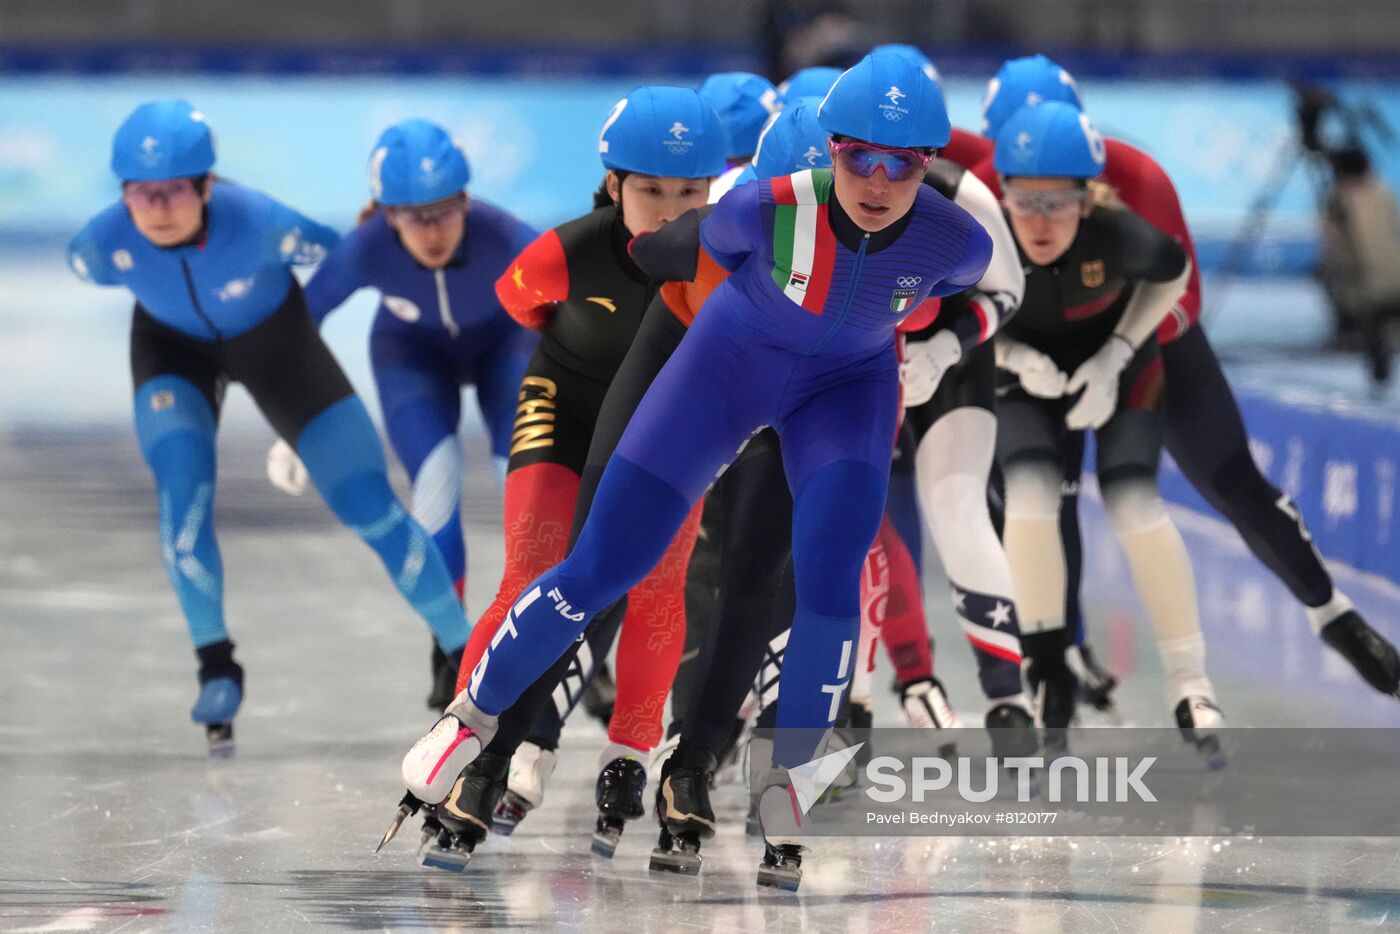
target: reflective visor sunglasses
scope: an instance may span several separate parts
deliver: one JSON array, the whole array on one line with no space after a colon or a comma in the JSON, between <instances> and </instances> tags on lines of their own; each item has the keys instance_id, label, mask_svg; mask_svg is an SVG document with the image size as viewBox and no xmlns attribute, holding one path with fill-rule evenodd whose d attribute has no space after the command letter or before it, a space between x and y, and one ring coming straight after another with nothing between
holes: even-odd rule
<instances>
[{"instance_id":1,"label":"reflective visor sunglasses","mask_svg":"<svg viewBox=\"0 0 1400 934\"><path fill-rule=\"evenodd\" d=\"M845 140L831 143L834 160L846 170L864 178L870 178L878 168L884 168L888 181L897 182L923 175L934 155L911 149L885 147L860 141Z\"/></svg>"},{"instance_id":2,"label":"reflective visor sunglasses","mask_svg":"<svg viewBox=\"0 0 1400 934\"><path fill-rule=\"evenodd\" d=\"M1003 203L1011 214L1024 219L1040 213L1050 220L1062 220L1078 213L1089 194L1088 188L1079 188L1050 192L1031 192L1019 189L1011 185L1005 185Z\"/></svg>"},{"instance_id":3,"label":"reflective visor sunglasses","mask_svg":"<svg viewBox=\"0 0 1400 934\"><path fill-rule=\"evenodd\" d=\"M462 213L465 202L465 195L459 194L448 199L427 205L387 206L385 211L396 220L406 222L413 226L423 228L434 226Z\"/></svg>"},{"instance_id":4,"label":"reflective visor sunglasses","mask_svg":"<svg viewBox=\"0 0 1400 934\"><path fill-rule=\"evenodd\" d=\"M200 190L190 177L164 181L127 181L122 186L123 198L128 204L140 208L152 209L158 205L169 207L176 207L196 200L200 195Z\"/></svg>"}]
</instances>

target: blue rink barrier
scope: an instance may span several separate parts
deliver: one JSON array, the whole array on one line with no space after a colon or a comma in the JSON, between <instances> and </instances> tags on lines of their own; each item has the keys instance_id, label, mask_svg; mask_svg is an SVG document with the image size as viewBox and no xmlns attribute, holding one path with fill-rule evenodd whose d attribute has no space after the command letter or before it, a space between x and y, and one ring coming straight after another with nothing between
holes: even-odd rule
<instances>
[{"instance_id":1,"label":"blue rink barrier","mask_svg":"<svg viewBox=\"0 0 1400 934\"><path fill-rule=\"evenodd\" d=\"M1397 472L1400 467L1400 415L1387 419L1338 404L1248 390L1237 393L1256 461L1273 483L1293 500L1323 556L1400 584L1400 523L1396 510ZM1214 513L1167 455L1161 473L1162 492L1168 500L1210 515Z\"/></svg>"}]
</instances>

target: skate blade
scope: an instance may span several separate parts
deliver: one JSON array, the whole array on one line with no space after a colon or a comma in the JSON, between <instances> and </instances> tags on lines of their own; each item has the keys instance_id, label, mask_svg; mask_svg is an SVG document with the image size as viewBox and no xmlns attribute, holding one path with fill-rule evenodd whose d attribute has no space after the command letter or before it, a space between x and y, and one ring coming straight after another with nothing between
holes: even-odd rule
<instances>
[{"instance_id":1,"label":"skate blade","mask_svg":"<svg viewBox=\"0 0 1400 934\"><path fill-rule=\"evenodd\" d=\"M410 793L406 793L399 803L396 813L375 849L376 854L396 835L405 820L417 812L422 804Z\"/></svg>"},{"instance_id":2,"label":"skate blade","mask_svg":"<svg viewBox=\"0 0 1400 934\"><path fill-rule=\"evenodd\" d=\"M799 889L802 870L782 867L773 867L761 866L758 871L757 878L757 884L762 887L778 889L785 892L796 893Z\"/></svg>"},{"instance_id":3,"label":"skate blade","mask_svg":"<svg viewBox=\"0 0 1400 934\"><path fill-rule=\"evenodd\" d=\"M518 822L502 815L497 815L493 816L491 832L497 835L507 837L511 836L518 825Z\"/></svg>"},{"instance_id":4,"label":"skate blade","mask_svg":"<svg viewBox=\"0 0 1400 934\"><path fill-rule=\"evenodd\" d=\"M593 834L591 848L593 854L609 860L613 859L617 848L620 842L621 830L604 832L599 830Z\"/></svg>"},{"instance_id":5,"label":"skate blade","mask_svg":"<svg viewBox=\"0 0 1400 934\"><path fill-rule=\"evenodd\" d=\"M530 809L511 801L512 794L509 791L493 812L491 832L503 836L510 836L519 824L528 814Z\"/></svg>"},{"instance_id":6,"label":"skate blade","mask_svg":"<svg viewBox=\"0 0 1400 934\"><path fill-rule=\"evenodd\" d=\"M211 758L222 759L231 758L236 750L232 723L206 725L206 737L208 745L208 753Z\"/></svg>"},{"instance_id":7,"label":"skate blade","mask_svg":"<svg viewBox=\"0 0 1400 934\"><path fill-rule=\"evenodd\" d=\"M473 854L466 850L446 849L435 845L427 848L423 853L419 861L422 867L457 873L463 873Z\"/></svg>"},{"instance_id":8,"label":"skate blade","mask_svg":"<svg viewBox=\"0 0 1400 934\"><path fill-rule=\"evenodd\" d=\"M648 867L651 872L663 872L686 876L698 876L702 862L702 856L698 853L690 853L682 851L672 851L664 850L658 847L652 851Z\"/></svg>"}]
</instances>

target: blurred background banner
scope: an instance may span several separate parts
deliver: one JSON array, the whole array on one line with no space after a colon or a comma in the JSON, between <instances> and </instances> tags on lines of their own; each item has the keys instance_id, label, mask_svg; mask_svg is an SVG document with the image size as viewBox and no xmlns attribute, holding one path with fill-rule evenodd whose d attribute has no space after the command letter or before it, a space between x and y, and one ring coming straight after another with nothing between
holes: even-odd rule
<instances>
[{"instance_id":1,"label":"blurred background banner","mask_svg":"<svg viewBox=\"0 0 1400 934\"><path fill-rule=\"evenodd\" d=\"M528 222L547 227L581 212L602 175L596 152L597 131L613 102L640 80L697 85L702 75L670 73L647 77L570 77L247 75L116 76L0 73L0 241L67 240L98 208L116 198L119 187L107 166L110 132L137 103L159 96L182 95L206 113L219 138L219 172L285 200L318 220L346 229L368 196L364 167L371 144L384 127L407 116L426 116L450 129L467 150L473 166L473 193L508 207ZM1175 79L1152 81L1088 76L1079 78L1085 101L1102 131L1141 147L1161 162L1177 185L1206 272L1224 264L1257 198L1272 196L1271 210L1240 262L1240 272L1306 275L1317 259L1319 178L1296 141L1295 94L1284 80ZM1363 101L1387 124L1400 127L1400 81L1342 82L1331 86L1338 99ZM956 125L976 130L987 76L945 72L950 111ZM1400 149L1377 149L1375 166L1393 187L1400 186Z\"/></svg>"}]
</instances>

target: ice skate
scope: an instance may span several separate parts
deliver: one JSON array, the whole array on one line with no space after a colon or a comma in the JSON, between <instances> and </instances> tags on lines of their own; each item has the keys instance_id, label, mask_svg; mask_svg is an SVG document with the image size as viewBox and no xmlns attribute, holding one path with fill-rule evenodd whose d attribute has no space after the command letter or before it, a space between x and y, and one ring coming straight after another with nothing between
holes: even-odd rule
<instances>
[{"instance_id":1,"label":"ice skate","mask_svg":"<svg viewBox=\"0 0 1400 934\"><path fill-rule=\"evenodd\" d=\"M493 816L492 833L509 836L527 813L543 804L545 787L557 764L557 753L552 750L545 750L533 743L525 742L516 751L511 760L506 791Z\"/></svg>"},{"instance_id":2,"label":"ice skate","mask_svg":"<svg viewBox=\"0 0 1400 934\"><path fill-rule=\"evenodd\" d=\"M1041 749L1033 715L1022 699L1014 698L1004 700L992 706L986 714L985 723L991 742L991 755L998 759L1036 756ZM1033 797L1039 794L1039 778L1033 776L1029 793ZM1019 773L1015 770L1003 769L1003 775L1014 780Z\"/></svg>"},{"instance_id":3,"label":"ice skate","mask_svg":"<svg viewBox=\"0 0 1400 934\"><path fill-rule=\"evenodd\" d=\"M484 841L491 828L493 812L505 790L510 761L508 757L493 753L484 753L463 770L454 783L446 800L433 808L424 825L425 840L436 830L436 835L421 852L420 863L423 867L462 872L477 846Z\"/></svg>"},{"instance_id":4,"label":"ice skate","mask_svg":"<svg viewBox=\"0 0 1400 934\"><path fill-rule=\"evenodd\" d=\"M205 726L210 756L223 757L231 756L234 746L233 720L243 700L243 668L232 659L233 644L227 640L197 649L200 662L199 674L200 693L191 711L191 720Z\"/></svg>"},{"instance_id":5,"label":"ice skate","mask_svg":"<svg viewBox=\"0 0 1400 934\"><path fill-rule=\"evenodd\" d=\"M901 706L911 727L922 730L939 731L958 729L961 725L948 700L941 682L934 678L917 680L905 684L901 691ZM945 760L956 756L956 744L950 735L943 738L934 737L937 754Z\"/></svg>"},{"instance_id":6,"label":"ice skate","mask_svg":"<svg viewBox=\"0 0 1400 934\"><path fill-rule=\"evenodd\" d=\"M598 776L595 793L598 815L592 842L592 853L608 859L613 857L626 823L644 816L643 797L646 785L646 768L636 757L627 756L613 759L605 765Z\"/></svg>"},{"instance_id":7,"label":"ice skate","mask_svg":"<svg viewBox=\"0 0 1400 934\"><path fill-rule=\"evenodd\" d=\"M440 712L453 701L456 694L456 685L463 655L464 647L447 654L434 642L431 661L432 683L430 693L427 698L427 707L433 711Z\"/></svg>"},{"instance_id":8,"label":"ice skate","mask_svg":"<svg viewBox=\"0 0 1400 934\"><path fill-rule=\"evenodd\" d=\"M1350 663L1367 683L1380 692L1400 698L1400 658L1394 645L1372 627L1354 610L1349 610L1322 627L1320 634L1324 642L1337 651Z\"/></svg>"},{"instance_id":9,"label":"ice skate","mask_svg":"<svg viewBox=\"0 0 1400 934\"><path fill-rule=\"evenodd\" d=\"M1063 653L1057 653L1057 657L1047 659L1031 657L1026 674L1033 696L1037 717L1043 730L1043 744L1047 759L1068 753L1068 730L1074 718L1078 680L1063 659Z\"/></svg>"},{"instance_id":10,"label":"ice skate","mask_svg":"<svg viewBox=\"0 0 1400 934\"><path fill-rule=\"evenodd\" d=\"M1072 645L1066 652L1066 662L1079 681L1079 700L1106 715L1117 725L1121 719L1111 694L1118 684L1118 679L1110 672L1099 665L1089 644Z\"/></svg>"},{"instance_id":11,"label":"ice skate","mask_svg":"<svg viewBox=\"0 0 1400 934\"><path fill-rule=\"evenodd\" d=\"M447 798L456 778L489 744L497 729L497 717L480 712L464 691L431 729L411 747L401 763L401 773L410 794L425 804L439 804Z\"/></svg>"},{"instance_id":12,"label":"ice skate","mask_svg":"<svg viewBox=\"0 0 1400 934\"><path fill-rule=\"evenodd\" d=\"M765 839L765 852L757 873L757 885L794 893L798 892L802 874L802 847L792 843L774 843Z\"/></svg>"},{"instance_id":13,"label":"ice skate","mask_svg":"<svg viewBox=\"0 0 1400 934\"><path fill-rule=\"evenodd\" d=\"M699 873L702 858L700 852L702 841L713 836L716 830L716 821L709 795L715 764L715 758L706 751L681 748L665 764L656 797L656 813L660 829L659 841L651 856L648 869L693 876Z\"/></svg>"},{"instance_id":14,"label":"ice skate","mask_svg":"<svg viewBox=\"0 0 1400 934\"><path fill-rule=\"evenodd\" d=\"M1225 726L1223 715L1212 697L1201 695L1188 695L1180 699L1174 707L1174 717L1184 741L1193 744L1204 758L1209 769L1213 771L1225 768L1226 758L1221 746L1218 731Z\"/></svg>"},{"instance_id":15,"label":"ice skate","mask_svg":"<svg viewBox=\"0 0 1400 934\"><path fill-rule=\"evenodd\" d=\"M812 804L798 790L785 769L775 765L769 772L758 802L758 808L764 842L764 856L757 873L757 885L796 893L800 884L801 876L802 846L799 842L805 814Z\"/></svg>"}]
</instances>

